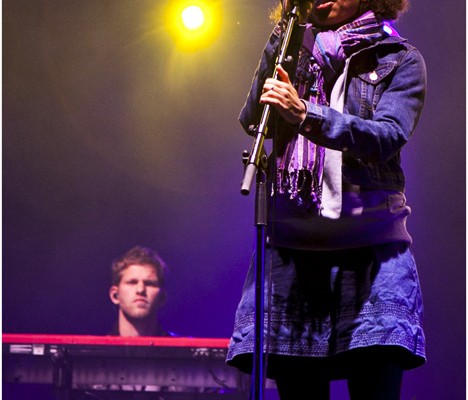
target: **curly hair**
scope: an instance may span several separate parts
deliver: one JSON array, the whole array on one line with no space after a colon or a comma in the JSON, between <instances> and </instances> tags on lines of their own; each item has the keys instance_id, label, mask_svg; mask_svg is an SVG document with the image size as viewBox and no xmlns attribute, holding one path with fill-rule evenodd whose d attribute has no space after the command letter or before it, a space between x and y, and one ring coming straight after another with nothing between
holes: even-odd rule
<instances>
[{"instance_id":1,"label":"curly hair","mask_svg":"<svg viewBox=\"0 0 468 400\"><path fill-rule=\"evenodd\" d=\"M377 18L384 20L396 20L404 13L409 9L409 0L361 0L361 11L365 11L372 10ZM282 8L281 2L270 12L270 19L275 22L281 18Z\"/></svg>"},{"instance_id":2,"label":"curly hair","mask_svg":"<svg viewBox=\"0 0 468 400\"><path fill-rule=\"evenodd\" d=\"M161 288L164 288L165 279L168 269L167 265L155 251L149 248L137 246L130 250L120 258L114 261L112 264L111 272L112 276L112 285L119 285L122 276L122 272L131 265L149 265L154 267L157 273L159 283Z\"/></svg>"},{"instance_id":3,"label":"curly hair","mask_svg":"<svg viewBox=\"0 0 468 400\"><path fill-rule=\"evenodd\" d=\"M401 15L408 10L409 6L409 0L368 0L367 10L372 10L378 19L379 18L385 20L396 20Z\"/></svg>"}]
</instances>

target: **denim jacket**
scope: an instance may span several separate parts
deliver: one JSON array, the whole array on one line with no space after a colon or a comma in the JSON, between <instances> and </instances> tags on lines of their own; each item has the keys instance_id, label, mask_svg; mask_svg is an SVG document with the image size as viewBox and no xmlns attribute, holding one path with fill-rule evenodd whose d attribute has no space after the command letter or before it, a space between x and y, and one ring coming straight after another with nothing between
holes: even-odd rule
<instances>
[{"instance_id":1,"label":"denim jacket","mask_svg":"<svg viewBox=\"0 0 468 400\"><path fill-rule=\"evenodd\" d=\"M401 166L400 151L410 138L418 122L424 103L426 88L426 70L424 61L419 51L404 39L396 36L387 36L383 40L352 55L346 71L346 94L343 114L327 106L308 103L306 120L298 127L300 133L316 144L343 152L343 176L351 184L360 186L363 190L387 190L404 191L405 179ZM276 58L277 49L280 43L279 27L277 26L270 37L265 49L254 77L249 95L239 117L241 124L248 133L252 134L251 127L258 124L263 107L259 102L264 80L272 75ZM302 41L303 27L296 25L287 50L291 54L297 54ZM272 122L267 126L270 132L275 122L271 117ZM289 72L295 70L295 65L290 65Z\"/></svg>"}]
</instances>

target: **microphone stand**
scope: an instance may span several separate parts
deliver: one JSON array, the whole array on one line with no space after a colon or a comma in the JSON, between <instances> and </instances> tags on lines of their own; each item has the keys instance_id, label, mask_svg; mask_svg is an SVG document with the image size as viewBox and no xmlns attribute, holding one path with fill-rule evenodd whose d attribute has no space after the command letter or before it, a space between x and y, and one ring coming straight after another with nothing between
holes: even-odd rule
<instances>
[{"instance_id":1,"label":"microphone stand","mask_svg":"<svg viewBox=\"0 0 468 400\"><path fill-rule=\"evenodd\" d=\"M241 188L241 194L248 195L254 178L256 175L255 221L256 229L255 300L255 334L251 394L250 400L262 400L264 392L264 312L264 283L265 261L265 229L267 222L266 170L267 159L264 147L264 142L267 135L271 106L266 104L263 110L260 122L256 130L256 137L250 154L243 153L243 161L246 166ZM286 29L283 36L273 75L276 80L278 76L277 67L286 61L291 61L286 55L295 22L298 17L298 7L296 1L290 13Z\"/></svg>"}]
</instances>

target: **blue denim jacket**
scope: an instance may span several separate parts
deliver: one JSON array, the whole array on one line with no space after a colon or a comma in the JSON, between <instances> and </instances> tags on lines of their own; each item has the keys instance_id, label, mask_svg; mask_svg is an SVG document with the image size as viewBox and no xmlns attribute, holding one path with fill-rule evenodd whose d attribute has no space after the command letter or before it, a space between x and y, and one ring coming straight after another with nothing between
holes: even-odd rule
<instances>
[{"instance_id":1,"label":"blue denim jacket","mask_svg":"<svg viewBox=\"0 0 468 400\"><path fill-rule=\"evenodd\" d=\"M394 36L388 36L383 40L354 54L350 59L346 73L346 92L344 114L325 106L308 103L307 116L299 128L299 132L316 144L343 152L343 175L351 184L358 185L363 189L374 190L378 189L404 191L405 179L401 166L400 151L410 138L418 122L424 103L426 88L426 70L424 61L419 51L402 38ZM250 92L239 118L242 125L248 133L252 134L251 127L258 124L263 108L259 102L264 80L272 75L280 40L278 27L276 27L269 39L254 77ZM297 54L302 40L303 27L295 26L288 49L289 54ZM274 119L270 117L268 131L274 131ZM294 70L296 65L291 65L289 71Z\"/></svg>"}]
</instances>

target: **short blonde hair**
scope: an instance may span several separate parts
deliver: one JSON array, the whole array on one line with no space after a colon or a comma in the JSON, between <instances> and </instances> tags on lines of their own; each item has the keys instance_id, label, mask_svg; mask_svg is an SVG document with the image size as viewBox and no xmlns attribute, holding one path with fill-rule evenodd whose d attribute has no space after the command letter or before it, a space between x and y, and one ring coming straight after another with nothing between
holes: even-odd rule
<instances>
[{"instance_id":1,"label":"short blonde hair","mask_svg":"<svg viewBox=\"0 0 468 400\"><path fill-rule=\"evenodd\" d=\"M168 268L166 264L156 252L149 248L138 246L131 249L120 258L114 261L112 264L111 272L112 276L112 285L119 285L122 276L122 272L131 265L148 265L153 266L157 273L159 283L161 288L163 289Z\"/></svg>"}]
</instances>

